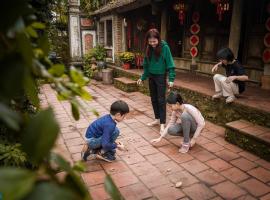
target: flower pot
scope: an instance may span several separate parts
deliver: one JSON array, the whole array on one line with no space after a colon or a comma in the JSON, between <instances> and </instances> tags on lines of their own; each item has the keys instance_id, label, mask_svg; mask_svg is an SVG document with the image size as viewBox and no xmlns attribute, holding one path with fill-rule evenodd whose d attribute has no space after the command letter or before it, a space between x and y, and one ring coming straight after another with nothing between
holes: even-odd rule
<instances>
[{"instance_id":1,"label":"flower pot","mask_svg":"<svg viewBox=\"0 0 270 200\"><path fill-rule=\"evenodd\" d=\"M123 68L127 70L130 69L130 63L124 63L123 66Z\"/></svg>"}]
</instances>

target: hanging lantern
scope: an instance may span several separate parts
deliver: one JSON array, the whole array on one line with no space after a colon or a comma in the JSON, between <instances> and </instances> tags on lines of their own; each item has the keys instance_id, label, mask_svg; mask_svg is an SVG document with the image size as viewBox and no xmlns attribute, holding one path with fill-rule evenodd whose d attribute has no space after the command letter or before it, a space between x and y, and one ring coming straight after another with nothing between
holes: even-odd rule
<instances>
[{"instance_id":1,"label":"hanging lantern","mask_svg":"<svg viewBox=\"0 0 270 200\"><path fill-rule=\"evenodd\" d=\"M223 14L228 11L229 11L230 7L229 0L218 0L216 1L217 7L216 13L217 11L219 21L222 21Z\"/></svg>"},{"instance_id":2,"label":"hanging lantern","mask_svg":"<svg viewBox=\"0 0 270 200\"><path fill-rule=\"evenodd\" d=\"M184 24L185 16L185 5L184 0L180 0L178 3L174 4L174 5L173 7L175 11L178 11L179 15L178 13L178 18L180 22L181 26L182 25Z\"/></svg>"}]
</instances>

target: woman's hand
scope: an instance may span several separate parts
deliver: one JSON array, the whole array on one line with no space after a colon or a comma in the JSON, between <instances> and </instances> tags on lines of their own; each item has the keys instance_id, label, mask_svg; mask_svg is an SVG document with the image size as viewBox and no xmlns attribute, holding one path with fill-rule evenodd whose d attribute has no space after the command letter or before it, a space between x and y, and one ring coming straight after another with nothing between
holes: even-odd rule
<instances>
[{"instance_id":1,"label":"woman's hand","mask_svg":"<svg viewBox=\"0 0 270 200\"><path fill-rule=\"evenodd\" d=\"M141 85L142 84L142 80L140 79L137 80L137 85Z\"/></svg>"}]
</instances>

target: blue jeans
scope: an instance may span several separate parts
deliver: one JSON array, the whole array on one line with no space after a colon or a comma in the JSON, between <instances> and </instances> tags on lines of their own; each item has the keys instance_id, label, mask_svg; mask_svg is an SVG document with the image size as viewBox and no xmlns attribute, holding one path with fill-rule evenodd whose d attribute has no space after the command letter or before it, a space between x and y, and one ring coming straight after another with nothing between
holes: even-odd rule
<instances>
[{"instance_id":1,"label":"blue jeans","mask_svg":"<svg viewBox=\"0 0 270 200\"><path fill-rule=\"evenodd\" d=\"M91 149L95 149L102 148L102 136L98 138L87 138L86 141L88 145ZM111 134L110 142L113 143L115 142L120 133L119 129L116 127L112 135Z\"/></svg>"},{"instance_id":2,"label":"blue jeans","mask_svg":"<svg viewBox=\"0 0 270 200\"><path fill-rule=\"evenodd\" d=\"M169 127L168 132L168 134L176 136L184 136L184 143L189 143L191 136L192 138L197 128L197 126L196 122L192 116L186 112L183 112L181 116L181 122L179 125L178 123L174 125Z\"/></svg>"}]
</instances>

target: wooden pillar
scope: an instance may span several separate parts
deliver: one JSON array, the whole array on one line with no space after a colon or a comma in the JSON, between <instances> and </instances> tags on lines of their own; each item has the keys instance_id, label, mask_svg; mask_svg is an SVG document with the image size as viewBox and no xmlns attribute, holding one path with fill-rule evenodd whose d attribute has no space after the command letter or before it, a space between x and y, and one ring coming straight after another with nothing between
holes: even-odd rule
<instances>
[{"instance_id":1,"label":"wooden pillar","mask_svg":"<svg viewBox=\"0 0 270 200\"><path fill-rule=\"evenodd\" d=\"M167 32L167 8L163 8L165 9L162 9L161 18L161 38L162 40L166 40Z\"/></svg>"},{"instance_id":2,"label":"wooden pillar","mask_svg":"<svg viewBox=\"0 0 270 200\"><path fill-rule=\"evenodd\" d=\"M245 0L234 0L233 3L233 8L231 20L230 34L229 39L229 47L233 52L236 58L238 55L238 53L240 41L241 32L242 16L243 6L242 8L243 2Z\"/></svg>"}]
</instances>

